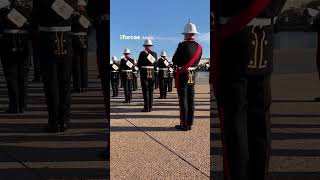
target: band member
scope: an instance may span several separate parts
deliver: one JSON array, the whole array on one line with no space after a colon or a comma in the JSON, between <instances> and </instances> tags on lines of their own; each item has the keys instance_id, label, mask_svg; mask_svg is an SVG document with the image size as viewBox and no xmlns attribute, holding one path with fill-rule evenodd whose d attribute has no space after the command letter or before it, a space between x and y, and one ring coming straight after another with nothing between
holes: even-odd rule
<instances>
[{"instance_id":1,"label":"band member","mask_svg":"<svg viewBox=\"0 0 320 180\"><path fill-rule=\"evenodd\" d=\"M198 34L195 24L190 22L185 26L183 34L184 34L184 41L179 44L177 49L174 55L172 60L173 64L177 66L176 75L176 86L178 94L179 99L180 113L180 125L176 125L175 128L179 130L186 131L190 130L193 124L194 112L194 97L195 91L194 87L195 83L195 70L197 67L202 55L202 48L200 44L195 41L195 34Z\"/></svg>"},{"instance_id":2,"label":"band member","mask_svg":"<svg viewBox=\"0 0 320 180\"><path fill-rule=\"evenodd\" d=\"M86 7L87 3L83 0L79 0L78 5L77 14L75 18L73 18L72 33L73 37L72 41L73 49L73 63L72 68L73 88L73 92L76 93L85 92L88 87L88 62L87 64L88 56L88 34L87 36L89 26L91 24L88 18L88 16L86 12Z\"/></svg>"},{"instance_id":3,"label":"band member","mask_svg":"<svg viewBox=\"0 0 320 180\"><path fill-rule=\"evenodd\" d=\"M281 10L286 0L270 0L243 1L221 0L214 0L212 4L214 13L214 21L212 34L213 40L212 58L210 66L210 81L214 89L218 107L221 129L221 136L223 149L224 167L224 180L267 180L267 175L271 145L270 122L271 89L270 86L270 75L272 71L273 47L274 43L273 30L274 18Z\"/></svg>"},{"instance_id":4,"label":"band member","mask_svg":"<svg viewBox=\"0 0 320 180\"><path fill-rule=\"evenodd\" d=\"M154 71L156 69L156 65L157 55L152 49L153 45L152 40L148 39L145 39L143 47L144 45L145 50L140 53L138 60L137 66L139 67L140 73L140 77L142 89L144 100L144 108L141 112L150 112L152 111L153 101L153 95L155 78Z\"/></svg>"},{"instance_id":5,"label":"band member","mask_svg":"<svg viewBox=\"0 0 320 180\"><path fill-rule=\"evenodd\" d=\"M39 58L47 105L48 107L48 126L44 129L49 132L53 132L64 131L70 127L70 103L71 99L70 92L70 84L72 65L72 38L71 31L72 21L78 4L78 0L33 0L33 25L35 29L38 28L39 32Z\"/></svg>"},{"instance_id":6,"label":"band member","mask_svg":"<svg viewBox=\"0 0 320 180\"><path fill-rule=\"evenodd\" d=\"M158 61L157 64L157 68L159 71L158 75L160 91L160 95L159 99L166 99L168 86L169 70L169 65L170 65L167 59L166 58L166 52L162 51L161 53L161 57Z\"/></svg>"},{"instance_id":7,"label":"band member","mask_svg":"<svg viewBox=\"0 0 320 180\"><path fill-rule=\"evenodd\" d=\"M6 113L23 113L26 107L27 86L28 82L29 56L29 41L30 25L32 9L32 1L27 2L23 2L10 0L11 1L4 1L5 7L2 7L0 11L0 17L2 24L3 28L3 32L1 52L1 60L4 73L7 84L9 101L9 107Z\"/></svg>"},{"instance_id":8,"label":"band member","mask_svg":"<svg viewBox=\"0 0 320 180\"><path fill-rule=\"evenodd\" d=\"M124 58L121 59L120 66L121 77L123 84L124 91L125 97L125 103L131 103L132 99L132 85L133 73L134 63L134 59L131 58L130 55L131 54L130 49L128 49L128 48L124 50Z\"/></svg>"},{"instance_id":9,"label":"band member","mask_svg":"<svg viewBox=\"0 0 320 180\"><path fill-rule=\"evenodd\" d=\"M112 97L118 97L119 85L119 63L117 62L118 60L116 56L113 56L112 59L113 63L111 65L111 81L113 93Z\"/></svg>"},{"instance_id":10,"label":"band member","mask_svg":"<svg viewBox=\"0 0 320 180\"><path fill-rule=\"evenodd\" d=\"M172 92L173 86L173 82L174 74L173 65L171 61L169 67L169 71L168 86L168 92Z\"/></svg>"},{"instance_id":11,"label":"band member","mask_svg":"<svg viewBox=\"0 0 320 180\"><path fill-rule=\"evenodd\" d=\"M135 63L133 70L133 75L132 86L132 90L135 91L138 89L138 72L139 68L137 66L136 60Z\"/></svg>"}]
</instances>

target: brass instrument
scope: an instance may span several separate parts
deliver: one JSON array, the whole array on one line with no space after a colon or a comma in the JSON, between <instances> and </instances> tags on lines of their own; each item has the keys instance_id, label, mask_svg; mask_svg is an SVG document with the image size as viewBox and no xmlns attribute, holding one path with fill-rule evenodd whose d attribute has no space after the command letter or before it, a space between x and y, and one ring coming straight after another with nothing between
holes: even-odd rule
<instances>
[{"instance_id":1,"label":"brass instrument","mask_svg":"<svg viewBox=\"0 0 320 180\"><path fill-rule=\"evenodd\" d=\"M83 49L87 48L87 43L86 45L87 38L86 40L85 35L79 35L80 45L82 49L83 47Z\"/></svg>"},{"instance_id":2,"label":"brass instrument","mask_svg":"<svg viewBox=\"0 0 320 180\"><path fill-rule=\"evenodd\" d=\"M254 38L253 42L252 40L252 44L254 47L254 55L253 59L251 59L249 63L248 68L255 69L259 69L266 68L267 66L266 62L268 61L264 60L264 46L268 44L268 42L266 39L266 35L265 31L261 28L260 28L262 31L262 36L261 40L259 40L258 35L255 31L255 28L258 28L256 27L252 27L251 33L253 34Z\"/></svg>"},{"instance_id":3,"label":"brass instrument","mask_svg":"<svg viewBox=\"0 0 320 180\"><path fill-rule=\"evenodd\" d=\"M163 76L164 78L168 78L168 71L166 70L163 71Z\"/></svg>"},{"instance_id":4,"label":"brass instrument","mask_svg":"<svg viewBox=\"0 0 320 180\"><path fill-rule=\"evenodd\" d=\"M152 72L153 74L152 68L147 68L147 79L152 79L153 77Z\"/></svg>"},{"instance_id":5,"label":"brass instrument","mask_svg":"<svg viewBox=\"0 0 320 180\"><path fill-rule=\"evenodd\" d=\"M126 72L127 79L130 80L132 79L132 72Z\"/></svg>"},{"instance_id":6,"label":"brass instrument","mask_svg":"<svg viewBox=\"0 0 320 180\"><path fill-rule=\"evenodd\" d=\"M187 77L188 79L187 84L190 85L194 85L195 81L195 75L194 70L188 70Z\"/></svg>"},{"instance_id":7,"label":"brass instrument","mask_svg":"<svg viewBox=\"0 0 320 180\"><path fill-rule=\"evenodd\" d=\"M56 49L54 50L54 54L57 55L65 55L67 54L67 50L64 49L64 45L66 41L65 39L64 41L64 32L56 32L55 35L55 39L56 37L55 41L56 47L55 45Z\"/></svg>"}]
</instances>

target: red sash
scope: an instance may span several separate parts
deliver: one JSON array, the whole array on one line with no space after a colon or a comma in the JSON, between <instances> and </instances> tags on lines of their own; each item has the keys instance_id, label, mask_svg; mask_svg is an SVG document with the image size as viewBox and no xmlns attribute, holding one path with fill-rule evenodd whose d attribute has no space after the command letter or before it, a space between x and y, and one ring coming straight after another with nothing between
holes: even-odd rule
<instances>
[{"instance_id":1,"label":"red sash","mask_svg":"<svg viewBox=\"0 0 320 180\"><path fill-rule=\"evenodd\" d=\"M210 76L210 82L214 84L213 85L214 87L217 82L218 78L218 72L220 68L218 67L219 51L220 46L224 39L230 37L235 34L241 31L250 21L256 17L269 5L270 1L271 0L255 0L250 6L239 14L239 16L232 17L225 25L222 25L222 27L214 26L215 28L213 38L213 55L211 59ZM215 23L216 25L218 22L216 18Z\"/></svg>"},{"instance_id":2,"label":"red sash","mask_svg":"<svg viewBox=\"0 0 320 180\"><path fill-rule=\"evenodd\" d=\"M176 74L175 82L177 90L178 92L180 89L180 74L185 72L189 69L188 68L192 66L198 58L199 57L202 50L202 48L200 44L198 44L198 47L196 52L192 59L185 65L180 69L177 69Z\"/></svg>"}]
</instances>

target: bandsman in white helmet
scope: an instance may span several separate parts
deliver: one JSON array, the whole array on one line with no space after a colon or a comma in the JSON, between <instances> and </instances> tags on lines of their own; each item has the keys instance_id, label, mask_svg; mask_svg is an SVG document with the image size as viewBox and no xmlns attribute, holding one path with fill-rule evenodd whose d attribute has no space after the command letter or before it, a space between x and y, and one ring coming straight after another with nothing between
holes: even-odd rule
<instances>
[{"instance_id":1,"label":"bandsman in white helmet","mask_svg":"<svg viewBox=\"0 0 320 180\"><path fill-rule=\"evenodd\" d=\"M44 90L46 98L48 113L48 126L44 128L48 132L52 133L60 131L61 132L65 131L70 128L70 120L71 100L70 89L72 69L72 59L73 55L72 44L72 25L75 17L74 15L78 8L78 1L76 0L53 1L41 0L33 0L32 23L33 31L38 31L38 38L37 42L39 51L38 55L41 69L42 81L44 84ZM63 6L66 1L69 6Z\"/></svg>"},{"instance_id":2,"label":"bandsman in white helmet","mask_svg":"<svg viewBox=\"0 0 320 180\"><path fill-rule=\"evenodd\" d=\"M11 114L23 113L26 108L27 103L27 92L29 61L29 50L28 41L30 40L31 28L30 24L32 21L31 15L32 13L32 8L29 4L16 1L1 0L0 7L0 28L3 28L3 35L1 39L0 56L2 66L4 74L4 78L7 85L8 99L9 100L8 107L5 112ZM23 19L22 21L18 21L17 19Z\"/></svg>"},{"instance_id":3,"label":"bandsman in white helmet","mask_svg":"<svg viewBox=\"0 0 320 180\"><path fill-rule=\"evenodd\" d=\"M184 41L179 44L177 49L174 55L172 60L173 64L177 66L176 77L176 86L178 94L179 99L180 113L180 124L175 126L177 129L185 131L191 130L193 124L194 112L194 97L195 91L194 87L195 83L195 77L196 69L201 58L202 54L202 49L200 44L195 41L195 35L199 34L197 30L195 25L190 20L186 26L185 24L184 32L182 33L184 36Z\"/></svg>"},{"instance_id":4,"label":"bandsman in white helmet","mask_svg":"<svg viewBox=\"0 0 320 180\"><path fill-rule=\"evenodd\" d=\"M167 56L165 51L162 51L161 53L161 57L159 59L157 63L157 68L159 71L158 75L159 83L160 95L159 99L166 99L168 86L169 74L169 68L170 64L166 57Z\"/></svg>"},{"instance_id":5,"label":"bandsman in white helmet","mask_svg":"<svg viewBox=\"0 0 320 180\"><path fill-rule=\"evenodd\" d=\"M132 99L132 83L133 75L134 61L135 60L130 57L131 52L130 49L126 48L123 53L124 54L124 58L122 58L120 62L120 66L121 78L123 85L125 97L125 99L124 103L131 103Z\"/></svg>"},{"instance_id":6,"label":"bandsman in white helmet","mask_svg":"<svg viewBox=\"0 0 320 180\"><path fill-rule=\"evenodd\" d=\"M119 66L120 66L118 62L118 60L116 56L113 56L112 58L111 71L110 76L111 74L111 84L113 92L112 98L113 97L118 97L119 85L119 76L120 78L119 70Z\"/></svg>"},{"instance_id":7,"label":"bandsman in white helmet","mask_svg":"<svg viewBox=\"0 0 320 180\"><path fill-rule=\"evenodd\" d=\"M148 39L145 39L143 47L144 45L145 50L141 52L139 56L137 65L140 70L140 76L142 89L144 100L144 107L143 112L150 112L152 111L153 99L153 95L155 79L155 71L156 67L157 55L152 49L153 45L152 40Z\"/></svg>"}]
</instances>

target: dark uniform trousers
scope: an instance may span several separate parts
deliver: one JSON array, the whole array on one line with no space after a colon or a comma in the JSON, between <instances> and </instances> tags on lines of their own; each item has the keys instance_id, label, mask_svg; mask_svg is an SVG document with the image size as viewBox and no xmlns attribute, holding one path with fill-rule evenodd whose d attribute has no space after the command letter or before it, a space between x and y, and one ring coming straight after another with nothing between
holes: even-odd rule
<instances>
[{"instance_id":1,"label":"dark uniform trousers","mask_svg":"<svg viewBox=\"0 0 320 180\"><path fill-rule=\"evenodd\" d=\"M155 71L154 74L155 79L154 82L155 89L158 89L159 88L159 84L158 71Z\"/></svg>"},{"instance_id":2,"label":"dark uniform trousers","mask_svg":"<svg viewBox=\"0 0 320 180\"><path fill-rule=\"evenodd\" d=\"M119 72L111 72L111 83L113 92L113 96L116 97L118 97L119 85Z\"/></svg>"},{"instance_id":3,"label":"dark uniform trousers","mask_svg":"<svg viewBox=\"0 0 320 180\"><path fill-rule=\"evenodd\" d=\"M123 82L121 78L120 80L120 88L124 87L123 86Z\"/></svg>"},{"instance_id":4,"label":"dark uniform trousers","mask_svg":"<svg viewBox=\"0 0 320 180\"><path fill-rule=\"evenodd\" d=\"M181 125L185 126L190 127L193 125L194 109L195 111L194 104L194 98L195 92L194 85L190 85L186 83L188 78L187 77L187 73L184 73L180 75L180 82L178 82L180 86L179 90L178 91L179 100L180 114L180 119L183 120Z\"/></svg>"},{"instance_id":5,"label":"dark uniform trousers","mask_svg":"<svg viewBox=\"0 0 320 180\"><path fill-rule=\"evenodd\" d=\"M318 14L314 17L312 27L313 31L317 33L317 48L316 61L319 77L320 80L320 13Z\"/></svg>"},{"instance_id":6,"label":"dark uniform trousers","mask_svg":"<svg viewBox=\"0 0 320 180\"><path fill-rule=\"evenodd\" d=\"M4 33L2 41L2 45L1 60L5 77L7 83L9 102L9 111L23 111L26 107L27 90L28 78L29 60L28 53L28 34L18 34Z\"/></svg>"},{"instance_id":7,"label":"dark uniform trousers","mask_svg":"<svg viewBox=\"0 0 320 180\"><path fill-rule=\"evenodd\" d=\"M270 116L271 95L270 76L272 70L273 30L271 24L270 26L256 27L248 26L241 32L229 39L225 40L220 50L221 62L221 81L219 84L217 92L217 100L223 134L222 138L224 146L224 166L225 172L229 172L230 179L245 180L263 180L267 178L267 174L271 147Z\"/></svg>"},{"instance_id":8,"label":"dark uniform trousers","mask_svg":"<svg viewBox=\"0 0 320 180\"><path fill-rule=\"evenodd\" d=\"M45 93L49 116L49 126L55 126L59 125L68 124L70 120L70 103L71 99L70 90L71 77L72 65L72 41L71 32L40 32L39 51L40 49L39 57L41 70L44 86Z\"/></svg>"},{"instance_id":9,"label":"dark uniform trousers","mask_svg":"<svg viewBox=\"0 0 320 180\"><path fill-rule=\"evenodd\" d=\"M141 83L142 89L144 100L144 109L148 111L151 111L153 106L153 97L154 85L155 87L154 82L154 80L152 79L141 79Z\"/></svg>"},{"instance_id":10,"label":"dark uniform trousers","mask_svg":"<svg viewBox=\"0 0 320 180\"><path fill-rule=\"evenodd\" d=\"M73 62L72 69L73 87L74 89L87 88L88 86L88 61L87 63L88 57L88 39L87 35L73 35L72 43L73 49Z\"/></svg>"},{"instance_id":11,"label":"dark uniform trousers","mask_svg":"<svg viewBox=\"0 0 320 180\"><path fill-rule=\"evenodd\" d=\"M320 80L320 30L317 34L318 38L317 37L318 41L317 50L317 56L316 54L317 61L316 59L317 66L319 77Z\"/></svg>"},{"instance_id":12,"label":"dark uniform trousers","mask_svg":"<svg viewBox=\"0 0 320 180\"><path fill-rule=\"evenodd\" d=\"M125 100L127 102L131 102L132 96L132 72L122 72L121 77L122 75L122 81L124 90Z\"/></svg>"},{"instance_id":13,"label":"dark uniform trousers","mask_svg":"<svg viewBox=\"0 0 320 180\"><path fill-rule=\"evenodd\" d=\"M168 84L169 79L167 78L169 77L163 77L164 75L165 72L166 74L168 76L168 74L169 76L168 71L164 72L165 71L161 70L159 72L159 81L160 97L162 98L166 98L167 94Z\"/></svg>"},{"instance_id":14,"label":"dark uniform trousers","mask_svg":"<svg viewBox=\"0 0 320 180\"><path fill-rule=\"evenodd\" d=\"M132 88L133 91L136 91L138 88L138 77L137 72L133 72Z\"/></svg>"},{"instance_id":15,"label":"dark uniform trousers","mask_svg":"<svg viewBox=\"0 0 320 180\"><path fill-rule=\"evenodd\" d=\"M38 51L39 51L38 44L38 33L35 33L31 36L33 37L32 42L32 53L33 51L32 57L33 61L34 75L34 81L40 81L40 67Z\"/></svg>"},{"instance_id":16,"label":"dark uniform trousers","mask_svg":"<svg viewBox=\"0 0 320 180\"><path fill-rule=\"evenodd\" d=\"M168 85L167 89L168 87L168 92L172 92L173 86L173 73L171 73L169 72Z\"/></svg>"}]
</instances>

